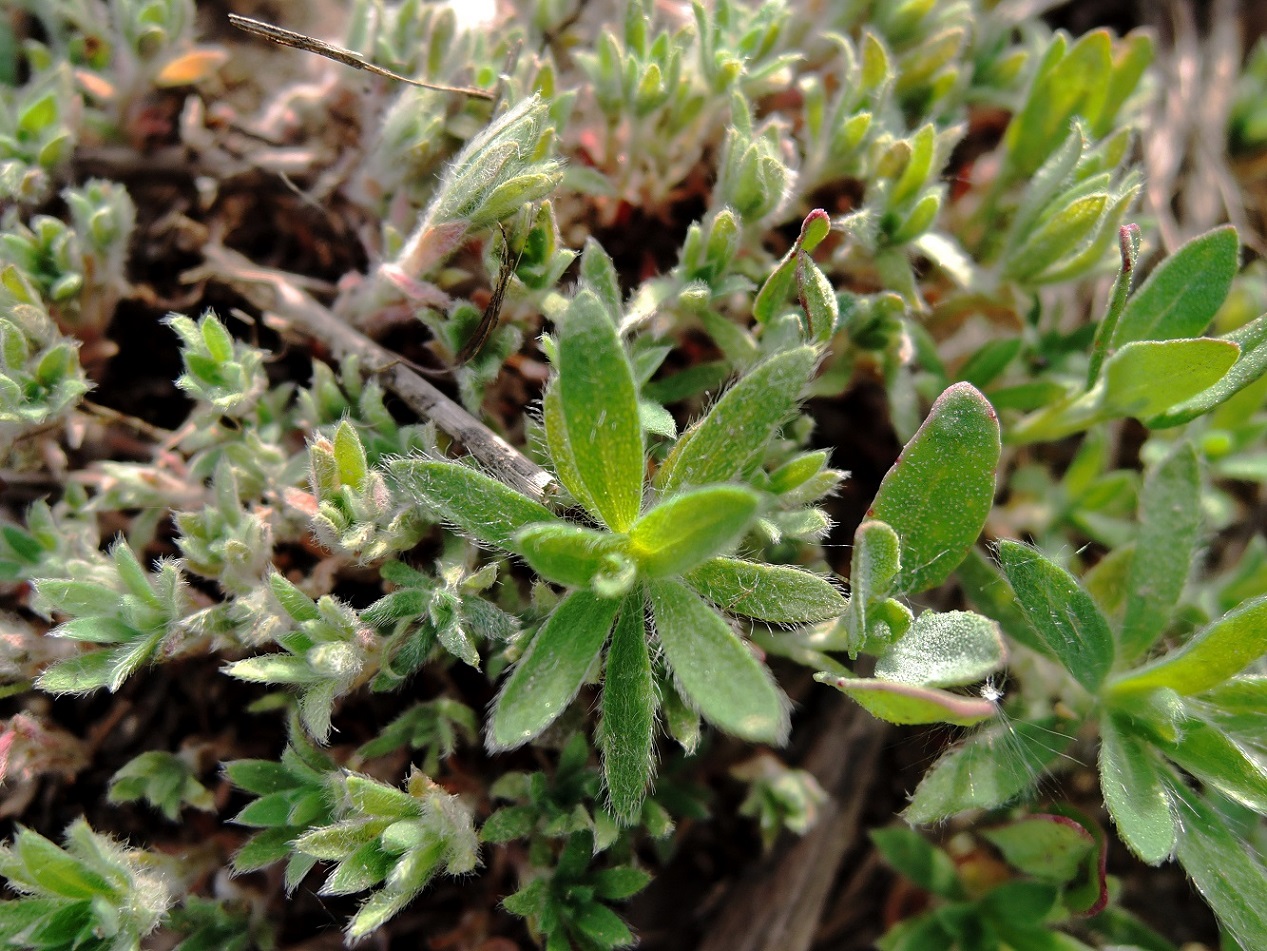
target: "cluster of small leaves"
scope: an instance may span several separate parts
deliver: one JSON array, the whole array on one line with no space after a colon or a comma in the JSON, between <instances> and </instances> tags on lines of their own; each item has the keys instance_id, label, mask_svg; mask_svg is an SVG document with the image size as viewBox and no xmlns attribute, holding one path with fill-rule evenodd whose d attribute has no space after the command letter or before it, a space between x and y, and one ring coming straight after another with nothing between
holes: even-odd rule
<instances>
[{"instance_id":1,"label":"cluster of small leaves","mask_svg":"<svg viewBox=\"0 0 1267 951\"><path fill-rule=\"evenodd\" d=\"M908 881L933 897L933 907L893 926L876 944L884 951L906 951L968 945L992 951L1020 947L1047 947L1083 951L1104 943L1169 951L1175 947L1125 910L1111 903L1116 883L1105 875L1106 835L1086 816L1069 807L1053 807L1050 812L1032 813L981 830L979 835L997 854L977 842L952 841L953 852L935 846L912 830L898 827L872 831L871 839L888 864ZM1076 939L1070 931L1096 941L1095 946Z\"/></svg>"}]
</instances>

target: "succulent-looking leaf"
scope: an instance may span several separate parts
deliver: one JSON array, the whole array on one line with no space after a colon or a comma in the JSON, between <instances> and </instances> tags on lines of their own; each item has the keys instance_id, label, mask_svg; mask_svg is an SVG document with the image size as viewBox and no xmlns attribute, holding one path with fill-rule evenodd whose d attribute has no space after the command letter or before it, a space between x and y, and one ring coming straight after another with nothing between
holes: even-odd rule
<instances>
[{"instance_id":1,"label":"succulent-looking leaf","mask_svg":"<svg viewBox=\"0 0 1267 951\"><path fill-rule=\"evenodd\" d=\"M638 412L638 397L632 369L618 330L607 314L606 307L592 291L582 290L571 302L558 331L558 391L569 444L584 493L596 509L592 513L616 532L626 532L636 519L641 505L644 464L642 429Z\"/></svg>"},{"instance_id":2,"label":"succulent-looking leaf","mask_svg":"<svg viewBox=\"0 0 1267 951\"><path fill-rule=\"evenodd\" d=\"M993 501L996 470L1002 449L998 417L984 396L967 382L951 385L936 401L926 419L882 481L867 517L889 524L902 540L901 569L895 591L914 594L944 582L980 534Z\"/></svg>"},{"instance_id":3,"label":"succulent-looking leaf","mask_svg":"<svg viewBox=\"0 0 1267 951\"><path fill-rule=\"evenodd\" d=\"M545 622L510 675L497 698L487 743L491 750L515 748L534 738L561 714L577 693L605 643L620 601L602 598L588 591L576 591L563 600Z\"/></svg>"},{"instance_id":4,"label":"succulent-looking leaf","mask_svg":"<svg viewBox=\"0 0 1267 951\"><path fill-rule=\"evenodd\" d=\"M787 700L772 679L770 672L724 621L692 591L674 580L653 581L648 586L658 637L668 665L684 698L714 725L738 737L758 742L783 743L790 725Z\"/></svg>"},{"instance_id":5,"label":"succulent-looking leaf","mask_svg":"<svg viewBox=\"0 0 1267 951\"><path fill-rule=\"evenodd\" d=\"M555 517L548 509L501 483L468 466L449 461L409 459L391 463L392 474L402 487L433 507L465 533L488 546L507 549L516 533L528 524L555 521Z\"/></svg>"},{"instance_id":6,"label":"succulent-looking leaf","mask_svg":"<svg viewBox=\"0 0 1267 951\"><path fill-rule=\"evenodd\" d=\"M829 581L807 571L788 566L763 564L721 557L709 560L688 572L683 580L712 603L729 612L766 621L789 624L808 623L838 616L847 607L847 601Z\"/></svg>"},{"instance_id":7,"label":"succulent-looking leaf","mask_svg":"<svg viewBox=\"0 0 1267 951\"><path fill-rule=\"evenodd\" d=\"M1111 689L1114 695L1165 687L1186 695L1196 694L1218 686L1267 653L1267 595L1245 602L1195 633L1183 646L1144 666L1124 674L1113 682Z\"/></svg>"},{"instance_id":8,"label":"succulent-looking leaf","mask_svg":"<svg viewBox=\"0 0 1267 951\"><path fill-rule=\"evenodd\" d=\"M601 720L599 732L609 805L618 820L630 824L638 817L654 768L653 736L657 703L645 626L645 595L637 589L623 600L606 658Z\"/></svg>"},{"instance_id":9,"label":"succulent-looking leaf","mask_svg":"<svg viewBox=\"0 0 1267 951\"><path fill-rule=\"evenodd\" d=\"M666 494L688 487L729 481L742 473L751 460L762 452L776 428L791 414L808 380L818 356L815 348L804 346L782 352L750 370L723 395L704 418L682 435L656 476L656 484Z\"/></svg>"},{"instance_id":10,"label":"succulent-looking leaf","mask_svg":"<svg viewBox=\"0 0 1267 951\"><path fill-rule=\"evenodd\" d=\"M1114 644L1111 630L1092 599L1079 585L1070 573L1047 559L1035 549L1010 540L1000 542L998 553L1003 570L1014 590L1026 618L1054 655L1082 686L1094 693L1113 664Z\"/></svg>"},{"instance_id":11,"label":"succulent-looking leaf","mask_svg":"<svg viewBox=\"0 0 1267 951\"><path fill-rule=\"evenodd\" d=\"M629 530L629 550L643 575L650 578L682 574L737 543L750 526L757 513L760 499L756 492L740 486L721 485L701 488L678 494L661 502L638 519Z\"/></svg>"}]
</instances>

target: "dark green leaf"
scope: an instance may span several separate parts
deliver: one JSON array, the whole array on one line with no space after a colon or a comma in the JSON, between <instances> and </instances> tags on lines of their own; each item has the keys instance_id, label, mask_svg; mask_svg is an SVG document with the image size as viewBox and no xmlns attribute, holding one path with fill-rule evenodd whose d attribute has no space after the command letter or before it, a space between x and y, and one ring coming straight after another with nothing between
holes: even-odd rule
<instances>
[{"instance_id":1,"label":"dark green leaf","mask_svg":"<svg viewBox=\"0 0 1267 951\"><path fill-rule=\"evenodd\" d=\"M554 521L555 517L549 510L498 481L462 464L439 460L407 459L391 463L391 471L400 486L436 509L466 534L489 546L506 549L517 532L529 524Z\"/></svg>"},{"instance_id":2,"label":"dark green leaf","mask_svg":"<svg viewBox=\"0 0 1267 951\"><path fill-rule=\"evenodd\" d=\"M886 862L905 878L924 890L949 900L961 899L964 895L955 863L946 852L936 847L917 831L901 827L870 830L869 836Z\"/></svg>"},{"instance_id":3,"label":"dark green leaf","mask_svg":"<svg viewBox=\"0 0 1267 951\"><path fill-rule=\"evenodd\" d=\"M895 590L910 595L944 582L980 534L993 500L1001 444L998 418L987 400L971 384L958 383L946 390L935 402L927 418L883 480L867 516L886 523L896 531L902 543L901 570Z\"/></svg>"},{"instance_id":4,"label":"dark green leaf","mask_svg":"<svg viewBox=\"0 0 1267 951\"><path fill-rule=\"evenodd\" d=\"M560 715L579 690L586 675L603 648L620 601L602 598L587 591L576 591L560 603L538 632L503 687L496 701L488 742L491 749L507 749L519 746L535 737Z\"/></svg>"},{"instance_id":5,"label":"dark green leaf","mask_svg":"<svg viewBox=\"0 0 1267 951\"><path fill-rule=\"evenodd\" d=\"M1227 296L1239 265L1239 241L1234 227L1224 226L1190 240L1157 266L1142 286L1130 297L1118 324L1112 345L1118 347L1134 341L1165 340L1197 336L1202 334Z\"/></svg>"},{"instance_id":6,"label":"dark green leaf","mask_svg":"<svg viewBox=\"0 0 1267 951\"><path fill-rule=\"evenodd\" d=\"M1153 751L1136 738L1128 725L1116 713L1101 717L1100 775L1105 802L1117 828L1118 835L1138 857L1151 864L1158 864L1168 858L1175 847L1177 826L1173 803L1165 781L1165 770Z\"/></svg>"},{"instance_id":7,"label":"dark green leaf","mask_svg":"<svg viewBox=\"0 0 1267 951\"><path fill-rule=\"evenodd\" d=\"M1125 614L1119 639L1119 650L1122 660L1129 661L1147 652L1163 631L1182 593L1200 537L1200 463L1190 443L1185 441L1178 444L1145 479L1140 500L1140 531L1128 572Z\"/></svg>"},{"instance_id":8,"label":"dark green leaf","mask_svg":"<svg viewBox=\"0 0 1267 951\"><path fill-rule=\"evenodd\" d=\"M1111 631L1092 599L1066 570L1048 560L1037 550L1013 541L1007 540L1000 543L998 551L1003 570L1014 590L1026 618L1053 654L1086 690L1096 691L1113 663L1114 645Z\"/></svg>"},{"instance_id":9,"label":"dark green leaf","mask_svg":"<svg viewBox=\"0 0 1267 951\"><path fill-rule=\"evenodd\" d=\"M653 742L656 702L644 615L644 594L638 589L623 600L607 654L599 733L610 810L617 818L628 825L636 820L652 777L654 763Z\"/></svg>"},{"instance_id":10,"label":"dark green leaf","mask_svg":"<svg viewBox=\"0 0 1267 951\"><path fill-rule=\"evenodd\" d=\"M814 622L839 615L847 606L846 600L829 581L807 571L783 565L769 565L729 558L714 558L691 570L685 577L686 582L715 605L729 612L771 622L793 624Z\"/></svg>"},{"instance_id":11,"label":"dark green leaf","mask_svg":"<svg viewBox=\"0 0 1267 951\"><path fill-rule=\"evenodd\" d=\"M649 586L657 635L675 679L685 698L708 720L729 733L752 741L782 743L789 729L788 703L767 669L716 613L687 588L675 581L657 581Z\"/></svg>"}]
</instances>

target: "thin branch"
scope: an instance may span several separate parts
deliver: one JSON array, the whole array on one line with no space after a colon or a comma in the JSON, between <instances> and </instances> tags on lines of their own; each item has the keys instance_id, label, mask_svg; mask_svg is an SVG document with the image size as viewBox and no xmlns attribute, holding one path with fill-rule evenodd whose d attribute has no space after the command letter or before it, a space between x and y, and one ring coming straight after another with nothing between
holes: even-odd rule
<instances>
[{"instance_id":1,"label":"thin branch","mask_svg":"<svg viewBox=\"0 0 1267 951\"><path fill-rule=\"evenodd\" d=\"M230 13L228 17L231 24L245 31L274 43L314 53L348 66L418 87L445 92L452 92L487 100L495 100L496 92L470 87L460 87L415 80L374 64L357 52L322 41L310 36L281 28L265 22Z\"/></svg>"},{"instance_id":2,"label":"thin branch","mask_svg":"<svg viewBox=\"0 0 1267 951\"><path fill-rule=\"evenodd\" d=\"M400 357L351 328L299 287L301 277L258 266L237 252L209 243L204 250L206 265L193 271L199 279L213 277L234 285L264 309L271 310L296 329L325 343L340 360L355 353L368 371L375 374L410 407L459 442L486 467L490 474L538 502L554 491L554 480L551 476L403 363ZM261 300L261 295L250 293L268 288L270 300Z\"/></svg>"}]
</instances>

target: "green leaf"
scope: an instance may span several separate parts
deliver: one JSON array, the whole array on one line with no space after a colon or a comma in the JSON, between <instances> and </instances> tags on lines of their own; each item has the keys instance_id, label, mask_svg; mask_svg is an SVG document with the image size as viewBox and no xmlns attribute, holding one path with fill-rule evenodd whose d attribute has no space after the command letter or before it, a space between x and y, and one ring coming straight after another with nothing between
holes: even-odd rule
<instances>
[{"instance_id":1,"label":"green leaf","mask_svg":"<svg viewBox=\"0 0 1267 951\"><path fill-rule=\"evenodd\" d=\"M1188 441L1178 444L1148 475L1143 484L1139 508L1140 530L1128 573L1125 613L1119 638L1119 653L1123 661L1131 661L1148 651L1163 632L1180 597L1189 574L1201 532L1200 464L1195 450Z\"/></svg>"},{"instance_id":2,"label":"green leaf","mask_svg":"<svg viewBox=\"0 0 1267 951\"><path fill-rule=\"evenodd\" d=\"M391 471L400 486L438 510L461 530L483 544L508 550L515 534L528 524L554 521L555 517L548 509L499 482L467 466L450 461L409 459L391 463Z\"/></svg>"},{"instance_id":3,"label":"green leaf","mask_svg":"<svg viewBox=\"0 0 1267 951\"><path fill-rule=\"evenodd\" d=\"M1022 282L1042 280L1045 271L1065 259L1071 252L1079 249L1084 241L1093 236L1109 202L1109 195L1101 192L1076 198L1058 212L1037 226L1027 237L1023 245L1008 257L1005 267L1006 275L1013 280Z\"/></svg>"},{"instance_id":4,"label":"green leaf","mask_svg":"<svg viewBox=\"0 0 1267 951\"><path fill-rule=\"evenodd\" d=\"M654 578L681 574L737 543L749 528L758 511L760 497L752 490L738 486L721 485L705 487L681 493L661 502L637 520L629 530L630 551L644 577Z\"/></svg>"},{"instance_id":5,"label":"green leaf","mask_svg":"<svg viewBox=\"0 0 1267 951\"><path fill-rule=\"evenodd\" d=\"M1196 338L1161 342L1147 341L1126 344L1105 362L1104 387L1099 400L1100 411L1108 416L1148 419L1167 411L1217 383L1236 362L1241 348L1231 341L1211 338Z\"/></svg>"},{"instance_id":6,"label":"green leaf","mask_svg":"<svg viewBox=\"0 0 1267 951\"><path fill-rule=\"evenodd\" d=\"M637 516L641 505L644 468L644 453L638 409L638 396L631 365L616 327L607 316L605 307L593 291L583 290L571 301L558 332L559 398L576 469L595 510L591 512L616 532L626 532Z\"/></svg>"},{"instance_id":7,"label":"green leaf","mask_svg":"<svg viewBox=\"0 0 1267 951\"><path fill-rule=\"evenodd\" d=\"M1196 717L1184 718L1177 741L1159 744L1169 759L1208 786L1218 789L1230 798L1261 814L1267 814L1267 768L1222 730Z\"/></svg>"},{"instance_id":8,"label":"green leaf","mask_svg":"<svg viewBox=\"0 0 1267 951\"><path fill-rule=\"evenodd\" d=\"M1164 779L1164 768L1153 751L1134 737L1129 724L1116 713L1101 717L1100 776L1105 802L1120 837L1136 856L1151 864L1159 864L1169 857L1175 846L1178 823L1174 814L1174 807Z\"/></svg>"},{"instance_id":9,"label":"green leaf","mask_svg":"<svg viewBox=\"0 0 1267 951\"><path fill-rule=\"evenodd\" d=\"M1175 778L1171 783L1171 790L1182 817L1176 851L1180 862L1224 927L1244 949L1267 948L1267 874L1258 858L1249 852L1244 838L1229 828L1224 818L1207 802Z\"/></svg>"},{"instance_id":10,"label":"green leaf","mask_svg":"<svg viewBox=\"0 0 1267 951\"><path fill-rule=\"evenodd\" d=\"M66 660L57 662L45 669L36 681L36 687L45 692L55 694L73 694L86 693L108 685L112 681L114 664L111 650L95 650Z\"/></svg>"},{"instance_id":11,"label":"green leaf","mask_svg":"<svg viewBox=\"0 0 1267 951\"><path fill-rule=\"evenodd\" d=\"M109 882L52 842L28 828L20 828L15 843L15 849L26 871L38 886L56 895L74 899L91 899L97 896L113 899L117 891Z\"/></svg>"},{"instance_id":12,"label":"green leaf","mask_svg":"<svg viewBox=\"0 0 1267 951\"><path fill-rule=\"evenodd\" d=\"M964 895L955 863L945 851L935 846L919 833L908 828L892 827L871 830L868 835L885 861L902 876L926 891L951 901L962 899Z\"/></svg>"},{"instance_id":13,"label":"green leaf","mask_svg":"<svg viewBox=\"0 0 1267 951\"><path fill-rule=\"evenodd\" d=\"M1156 267L1142 286L1130 297L1119 322L1111 345L1117 348L1134 341L1173 339L1198 336L1204 331L1227 296L1238 268L1239 242L1235 228L1224 226L1191 239Z\"/></svg>"},{"instance_id":14,"label":"green leaf","mask_svg":"<svg viewBox=\"0 0 1267 951\"><path fill-rule=\"evenodd\" d=\"M980 534L993 502L996 471L1002 447L997 416L987 400L970 384L958 383L945 390L934 404L929 415L884 478L866 517L888 523L901 539L901 569L895 591L910 595L944 582Z\"/></svg>"},{"instance_id":15,"label":"green leaf","mask_svg":"<svg viewBox=\"0 0 1267 951\"><path fill-rule=\"evenodd\" d=\"M531 524L516 534L510 549L523 557L538 574L555 583L572 587L588 587L597 575L611 572L615 560L627 559L628 541L612 533L561 522Z\"/></svg>"},{"instance_id":16,"label":"green leaf","mask_svg":"<svg viewBox=\"0 0 1267 951\"><path fill-rule=\"evenodd\" d=\"M809 338L822 343L830 339L835 329L839 313L839 305L832 285L819 267L806 252L798 250L796 275L800 304L807 317Z\"/></svg>"},{"instance_id":17,"label":"green leaf","mask_svg":"<svg viewBox=\"0 0 1267 951\"><path fill-rule=\"evenodd\" d=\"M876 717L895 724L908 725L947 723L960 726L972 726L997 715L998 710L994 703L978 697L973 697L933 688L876 679L842 676L829 672L819 672L814 678L820 682L836 687Z\"/></svg>"},{"instance_id":18,"label":"green leaf","mask_svg":"<svg viewBox=\"0 0 1267 951\"><path fill-rule=\"evenodd\" d=\"M337 428L333 442L334 454L338 466L340 483L359 489L363 484L368 473L368 464L365 450L356 430L348 420L344 419Z\"/></svg>"},{"instance_id":19,"label":"green leaf","mask_svg":"<svg viewBox=\"0 0 1267 951\"><path fill-rule=\"evenodd\" d=\"M543 398L543 421L548 451L557 476L568 493L590 513L596 511L594 503L582 480L576 462L576 457L571 445L556 377L547 384Z\"/></svg>"},{"instance_id":20,"label":"green leaf","mask_svg":"<svg viewBox=\"0 0 1267 951\"><path fill-rule=\"evenodd\" d=\"M48 580L36 580L36 588L39 596L48 602L55 612L74 617L87 616L110 616L118 611L121 596L120 592L101 584L68 580Z\"/></svg>"},{"instance_id":21,"label":"green leaf","mask_svg":"<svg viewBox=\"0 0 1267 951\"><path fill-rule=\"evenodd\" d=\"M847 606L847 601L829 581L807 571L787 566L762 564L730 558L714 558L687 572L684 580L712 603L729 612L775 623L800 624L823 620L839 615Z\"/></svg>"},{"instance_id":22,"label":"green leaf","mask_svg":"<svg viewBox=\"0 0 1267 951\"><path fill-rule=\"evenodd\" d=\"M106 644L116 644L129 642L139 636L139 632L115 617L83 617L61 624L48 633L52 636L61 637L87 643Z\"/></svg>"},{"instance_id":23,"label":"green leaf","mask_svg":"<svg viewBox=\"0 0 1267 951\"><path fill-rule=\"evenodd\" d=\"M657 635L676 683L685 698L710 722L733 735L753 741L783 743L790 725L787 700L775 684L769 671L716 613L687 588L676 581L659 581L649 584Z\"/></svg>"},{"instance_id":24,"label":"green leaf","mask_svg":"<svg viewBox=\"0 0 1267 951\"><path fill-rule=\"evenodd\" d=\"M1020 819L1001 826L983 831L982 836L999 850L1009 864L1041 881L1058 884L1072 882L1080 873L1085 862L1095 848L1095 841L1087 830L1069 817L1049 814L1039 814Z\"/></svg>"},{"instance_id":25,"label":"green leaf","mask_svg":"<svg viewBox=\"0 0 1267 951\"><path fill-rule=\"evenodd\" d=\"M1001 565L1016 594L1022 610L1030 624L1052 653L1083 687L1092 692L1096 691L1114 662L1114 644L1110 628L1091 598L1067 571L1047 559L1035 549L1011 540L1003 540L998 549Z\"/></svg>"},{"instance_id":26,"label":"green leaf","mask_svg":"<svg viewBox=\"0 0 1267 951\"><path fill-rule=\"evenodd\" d=\"M534 738L559 716L575 696L605 643L620 601L603 598L586 591L576 591L563 600L542 626L501 690L494 708L488 746L494 750L514 748Z\"/></svg>"},{"instance_id":27,"label":"green leaf","mask_svg":"<svg viewBox=\"0 0 1267 951\"><path fill-rule=\"evenodd\" d=\"M722 396L707 415L680 438L656 476L656 484L666 495L687 487L728 481L743 473L753 458L761 454L776 429L793 411L819 356L815 348L803 346L782 352L750 370Z\"/></svg>"},{"instance_id":28,"label":"green leaf","mask_svg":"<svg viewBox=\"0 0 1267 951\"><path fill-rule=\"evenodd\" d=\"M227 777L234 786L257 795L265 795L294 788L300 785L300 781L287 770L282 764L267 760L237 760L225 764L224 770Z\"/></svg>"},{"instance_id":29,"label":"green leaf","mask_svg":"<svg viewBox=\"0 0 1267 951\"><path fill-rule=\"evenodd\" d=\"M631 824L637 820L654 769L653 736L657 706L645 625L645 598L639 589L626 597L613 630L611 643L607 653L599 734L610 811L624 824Z\"/></svg>"},{"instance_id":30,"label":"green leaf","mask_svg":"<svg viewBox=\"0 0 1267 951\"><path fill-rule=\"evenodd\" d=\"M881 680L926 687L962 686L980 681L1001 667L1006 660L1006 652L998 626L994 621L971 612L957 611L942 612L924 611L916 619L908 631L878 659L874 675Z\"/></svg>"},{"instance_id":31,"label":"green leaf","mask_svg":"<svg viewBox=\"0 0 1267 951\"><path fill-rule=\"evenodd\" d=\"M600 870L592 876L597 895L606 901L620 901L631 897L646 887L653 880L647 872L632 866L619 866Z\"/></svg>"},{"instance_id":32,"label":"green leaf","mask_svg":"<svg viewBox=\"0 0 1267 951\"><path fill-rule=\"evenodd\" d=\"M593 291L604 307L612 324L618 326L621 318L622 294L617 273L612 260L600 244L593 237L587 237L581 256L580 263L580 276L584 286Z\"/></svg>"},{"instance_id":33,"label":"green leaf","mask_svg":"<svg viewBox=\"0 0 1267 951\"><path fill-rule=\"evenodd\" d=\"M1151 663L1121 676L1111 686L1112 693L1117 694L1167 687L1185 695L1196 694L1218 686L1267 653L1267 595L1245 602L1197 632L1182 646Z\"/></svg>"},{"instance_id":34,"label":"green leaf","mask_svg":"<svg viewBox=\"0 0 1267 951\"><path fill-rule=\"evenodd\" d=\"M1262 377L1267 370L1267 315L1263 315L1219 339L1234 343L1241 348L1240 356L1230 371L1212 386L1189 399L1170 408L1165 414L1146 421L1148 426L1155 429L1179 425L1195 418L1224 403Z\"/></svg>"},{"instance_id":35,"label":"green leaf","mask_svg":"<svg viewBox=\"0 0 1267 951\"><path fill-rule=\"evenodd\" d=\"M279 573L275 571L269 575L270 590L286 612L294 621L303 622L319 620L320 615L315 602Z\"/></svg>"},{"instance_id":36,"label":"green leaf","mask_svg":"<svg viewBox=\"0 0 1267 951\"><path fill-rule=\"evenodd\" d=\"M913 824L936 822L972 808L993 808L1012 801L1035 782L1043 769L1058 756L1073 738L1053 730L1056 720L1042 722L1004 721L982 729L962 744L942 757L923 778L903 816Z\"/></svg>"}]
</instances>

